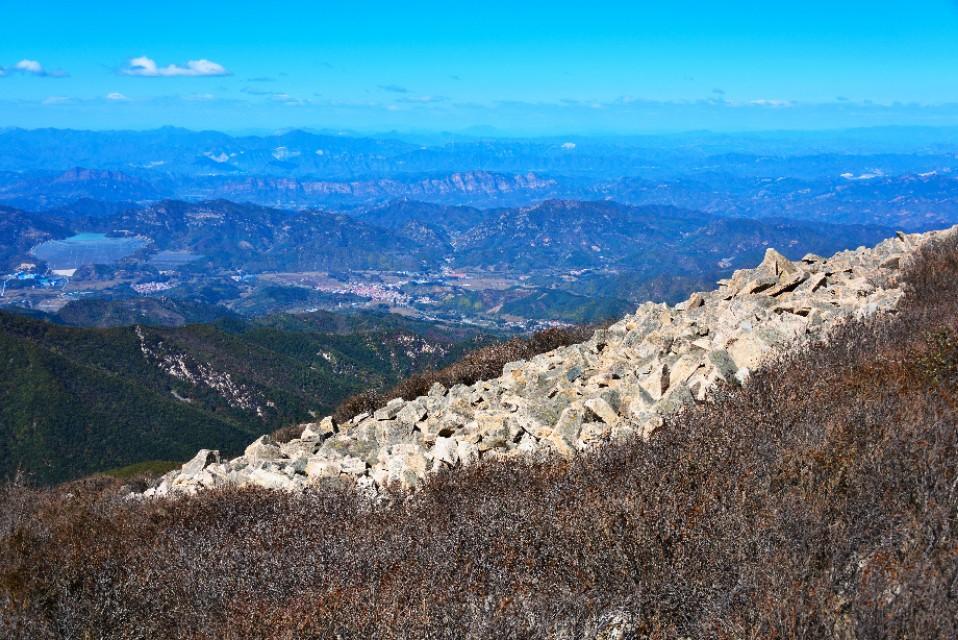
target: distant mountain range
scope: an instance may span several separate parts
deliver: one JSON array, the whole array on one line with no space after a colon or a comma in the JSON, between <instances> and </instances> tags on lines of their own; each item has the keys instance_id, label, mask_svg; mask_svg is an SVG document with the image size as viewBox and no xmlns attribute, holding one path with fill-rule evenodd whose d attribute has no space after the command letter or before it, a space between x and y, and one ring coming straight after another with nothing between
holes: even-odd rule
<instances>
[{"instance_id":1,"label":"distant mountain range","mask_svg":"<svg viewBox=\"0 0 958 640\"><path fill-rule=\"evenodd\" d=\"M887 228L859 225L833 225L785 220L737 220L669 206L632 206L612 202L551 200L529 207L482 210L468 207L402 202L350 215L318 211L291 211L219 200L202 202L164 201L108 214L66 217L6 209L10 250L6 265L32 258L23 251L31 243L80 231L143 236L150 242L143 257L162 251L187 251L202 257L188 267L196 271L223 268L251 271L388 270L437 270L444 266L527 273L554 270L612 268L647 274L666 272L676 275L726 269L754 261L768 245L805 251L830 252L848 246L871 242L889 233Z\"/></svg>"},{"instance_id":2,"label":"distant mountain range","mask_svg":"<svg viewBox=\"0 0 958 640\"><path fill-rule=\"evenodd\" d=\"M844 171L862 172L880 163L889 174L935 170L942 156L953 157L958 138L957 128L871 129L823 132L775 132L760 134L723 134L704 132L665 135L544 137L530 139L459 135L433 136L372 135L298 130L258 136L234 136L219 132L166 127L144 131L100 131L0 128L0 171L66 170L76 166L131 172L150 171L183 175L238 174L347 179L417 173L449 173L474 170L520 174L531 171L570 176L617 177L642 174L657 179L678 167L698 171L720 168L747 175L788 175L794 177L837 175Z\"/></svg>"},{"instance_id":3,"label":"distant mountain range","mask_svg":"<svg viewBox=\"0 0 958 640\"><path fill-rule=\"evenodd\" d=\"M8 234L0 267L8 273L24 262L45 266L31 250L35 243L91 232L134 240L143 248L113 263L97 266L73 264L68 242L55 268L79 267L70 277L70 295L121 298L160 292L177 299L205 304L221 304L244 316L280 311L351 306L400 305L420 317L474 319L510 322L539 321L592 322L615 316L644 299L674 301L760 259L770 245L797 259L809 251L823 254L872 243L894 231L877 225L847 225L768 218L731 218L670 206L634 206L608 201L548 200L528 207L503 207L492 209L403 201L344 214L318 210L286 210L220 200L196 202L165 200L122 208L85 206L84 211L25 212L8 208L4 223ZM56 294L22 293L29 284L11 280L6 304L27 304ZM22 298L11 302L13 288Z\"/></svg>"},{"instance_id":4,"label":"distant mountain range","mask_svg":"<svg viewBox=\"0 0 958 640\"><path fill-rule=\"evenodd\" d=\"M150 131L89 132L85 131L0 129L0 203L27 210L90 211L91 201L126 205L172 199L195 201L225 199L281 208L367 209L400 199L487 208L527 206L548 199L611 200L636 205L668 205L734 217L785 217L841 223L865 223L920 230L958 222L958 160L947 142L954 131L940 130L938 142L927 130L915 130L912 143L906 133L856 132L731 137L709 133L612 139L600 138L493 139L442 137L421 142L409 138L361 137L296 131L266 136L240 136L167 128Z\"/></svg>"},{"instance_id":5,"label":"distant mountain range","mask_svg":"<svg viewBox=\"0 0 958 640\"><path fill-rule=\"evenodd\" d=\"M958 221L958 172L893 175L863 174L810 179L746 177L723 174L679 176L666 180L628 177L605 180L585 180L535 174L510 174L476 171L340 181L268 176L136 176L122 172L74 168L64 172L0 172L0 204L28 210L48 210L69 218L109 214L138 205L174 198L196 202L211 199L222 199L288 209L326 208L361 212L397 201L485 207L526 206L550 199L607 199L634 205L668 205L734 217L782 217L838 223L876 224L918 230L945 226Z\"/></svg>"}]
</instances>

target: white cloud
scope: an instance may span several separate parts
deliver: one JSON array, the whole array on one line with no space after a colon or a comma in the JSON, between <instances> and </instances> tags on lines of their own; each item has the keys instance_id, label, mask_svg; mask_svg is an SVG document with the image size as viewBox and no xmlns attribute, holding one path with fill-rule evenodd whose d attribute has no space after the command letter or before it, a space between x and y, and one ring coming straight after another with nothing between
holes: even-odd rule
<instances>
[{"instance_id":1,"label":"white cloud","mask_svg":"<svg viewBox=\"0 0 958 640\"><path fill-rule=\"evenodd\" d=\"M37 61L33 60L23 59L16 64L14 68L21 71L38 75L41 75L45 73L43 66Z\"/></svg>"},{"instance_id":2,"label":"white cloud","mask_svg":"<svg viewBox=\"0 0 958 640\"><path fill-rule=\"evenodd\" d=\"M73 101L71 98L66 96L50 96L41 101L41 104L46 105L54 105L67 104Z\"/></svg>"},{"instance_id":3,"label":"white cloud","mask_svg":"<svg viewBox=\"0 0 958 640\"><path fill-rule=\"evenodd\" d=\"M192 102L207 102L215 100L215 96L210 93L202 93L198 94L192 94L184 96L183 97L184 100Z\"/></svg>"},{"instance_id":4,"label":"white cloud","mask_svg":"<svg viewBox=\"0 0 958 640\"><path fill-rule=\"evenodd\" d=\"M568 150L573 150L576 148L576 144L572 142L566 142L561 145L561 149Z\"/></svg>"},{"instance_id":5,"label":"white cloud","mask_svg":"<svg viewBox=\"0 0 958 640\"><path fill-rule=\"evenodd\" d=\"M11 68L14 71L41 77L65 77L69 74L61 70L47 71L39 61L27 59L22 59ZM0 67L0 75L4 75L4 70Z\"/></svg>"},{"instance_id":6,"label":"white cloud","mask_svg":"<svg viewBox=\"0 0 958 640\"><path fill-rule=\"evenodd\" d=\"M202 77L231 75L229 71L220 64L206 59L192 60L188 61L185 66L173 64L161 67L151 58L144 56L129 59L128 66L121 70L124 75L147 77Z\"/></svg>"},{"instance_id":7,"label":"white cloud","mask_svg":"<svg viewBox=\"0 0 958 640\"><path fill-rule=\"evenodd\" d=\"M111 92L105 95L106 100L113 101L127 101L130 99L123 94L118 92Z\"/></svg>"}]
</instances>

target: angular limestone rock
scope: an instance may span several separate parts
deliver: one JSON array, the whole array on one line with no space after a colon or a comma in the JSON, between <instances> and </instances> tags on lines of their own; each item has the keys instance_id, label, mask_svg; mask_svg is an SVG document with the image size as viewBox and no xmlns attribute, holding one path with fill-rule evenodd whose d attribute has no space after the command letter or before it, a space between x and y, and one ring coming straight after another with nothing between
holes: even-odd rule
<instances>
[{"instance_id":1,"label":"angular limestone rock","mask_svg":"<svg viewBox=\"0 0 958 640\"><path fill-rule=\"evenodd\" d=\"M767 271L777 276L794 273L799 268L783 255L772 248L768 248L762 262L759 266L759 270Z\"/></svg>"},{"instance_id":2,"label":"angular limestone rock","mask_svg":"<svg viewBox=\"0 0 958 640\"><path fill-rule=\"evenodd\" d=\"M245 449L244 456L250 464L254 464L279 460L285 457L280 448L273 438L268 435L264 435L256 440Z\"/></svg>"},{"instance_id":3,"label":"angular limestone rock","mask_svg":"<svg viewBox=\"0 0 958 640\"><path fill-rule=\"evenodd\" d=\"M216 464L220 462L220 456L219 451L215 450L202 449L188 462L181 467L181 474L188 476L195 476L212 464Z\"/></svg>"}]
</instances>

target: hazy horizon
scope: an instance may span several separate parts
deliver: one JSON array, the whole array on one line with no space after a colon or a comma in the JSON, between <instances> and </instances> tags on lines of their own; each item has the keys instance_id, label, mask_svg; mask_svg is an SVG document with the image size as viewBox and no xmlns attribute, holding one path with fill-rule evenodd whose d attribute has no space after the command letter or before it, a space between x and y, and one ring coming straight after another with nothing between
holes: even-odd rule
<instances>
[{"instance_id":1,"label":"hazy horizon","mask_svg":"<svg viewBox=\"0 0 958 640\"><path fill-rule=\"evenodd\" d=\"M851 135L908 135L917 132L958 134L958 124L927 125L923 124L895 124L864 126L840 126L815 128L723 129L692 128L655 131L614 131L562 130L554 132L530 132L525 134L489 125L475 125L458 129L436 129L409 127L392 129L372 127L367 129L342 127L302 126L233 128L227 127L195 127L162 123L151 126L131 127L36 126L0 125L0 132L18 131L37 132L45 130L84 133L144 133L173 130L195 134L214 133L234 137L274 137L299 132L315 135L381 139L428 138L442 139L458 137L477 140L563 140L567 139L635 141L699 136L730 139L738 137L755 140L809 136L816 137ZM902 141L915 142L912 138L902 138Z\"/></svg>"}]
</instances>

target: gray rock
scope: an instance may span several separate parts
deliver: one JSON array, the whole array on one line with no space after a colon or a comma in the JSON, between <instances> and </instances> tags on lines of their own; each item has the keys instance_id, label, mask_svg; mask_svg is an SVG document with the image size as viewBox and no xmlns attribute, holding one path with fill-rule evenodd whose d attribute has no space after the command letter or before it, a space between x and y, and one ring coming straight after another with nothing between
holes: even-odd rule
<instances>
[{"instance_id":1,"label":"gray rock","mask_svg":"<svg viewBox=\"0 0 958 640\"><path fill-rule=\"evenodd\" d=\"M250 464L279 460L285 457L280 448L272 437L268 435L263 435L245 449L244 456Z\"/></svg>"},{"instance_id":2,"label":"gray rock","mask_svg":"<svg viewBox=\"0 0 958 640\"><path fill-rule=\"evenodd\" d=\"M318 457L309 461L305 468L305 472L306 476L312 479L334 477L339 475L342 471L342 465L341 458L326 458Z\"/></svg>"},{"instance_id":3,"label":"gray rock","mask_svg":"<svg viewBox=\"0 0 958 640\"><path fill-rule=\"evenodd\" d=\"M612 425L619 421L619 417L618 413L603 397L595 397L587 399L583 405L594 415L600 419L604 423L608 425Z\"/></svg>"},{"instance_id":4,"label":"gray rock","mask_svg":"<svg viewBox=\"0 0 958 640\"><path fill-rule=\"evenodd\" d=\"M181 466L181 474L188 476L193 476L198 474L212 464L220 463L220 455L218 450L214 450L202 449L188 462Z\"/></svg>"},{"instance_id":5,"label":"gray rock","mask_svg":"<svg viewBox=\"0 0 958 640\"><path fill-rule=\"evenodd\" d=\"M759 266L759 269L768 271L777 276L784 274L791 274L799 269L783 255L774 249L768 247L762 262Z\"/></svg>"},{"instance_id":6,"label":"gray rock","mask_svg":"<svg viewBox=\"0 0 958 640\"><path fill-rule=\"evenodd\" d=\"M406 402L401 398L396 398L389 401L386 406L374 412L374 418L377 420L391 420L396 417L403 408Z\"/></svg>"},{"instance_id":7,"label":"gray rock","mask_svg":"<svg viewBox=\"0 0 958 640\"><path fill-rule=\"evenodd\" d=\"M253 485L274 490L290 490L301 489L305 487L305 482L301 479L293 479L275 467L260 467L252 470L247 477L247 482Z\"/></svg>"},{"instance_id":8,"label":"gray rock","mask_svg":"<svg viewBox=\"0 0 958 640\"><path fill-rule=\"evenodd\" d=\"M426 418L427 412L423 402L412 401L408 403L396 414L396 418L402 423L407 424L414 424Z\"/></svg>"},{"instance_id":9,"label":"gray rock","mask_svg":"<svg viewBox=\"0 0 958 640\"><path fill-rule=\"evenodd\" d=\"M459 462L458 443L454 438L448 437L438 437L431 452L433 459L436 463L443 463L450 466L454 466Z\"/></svg>"}]
</instances>

